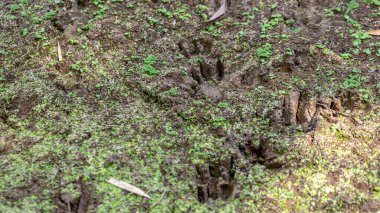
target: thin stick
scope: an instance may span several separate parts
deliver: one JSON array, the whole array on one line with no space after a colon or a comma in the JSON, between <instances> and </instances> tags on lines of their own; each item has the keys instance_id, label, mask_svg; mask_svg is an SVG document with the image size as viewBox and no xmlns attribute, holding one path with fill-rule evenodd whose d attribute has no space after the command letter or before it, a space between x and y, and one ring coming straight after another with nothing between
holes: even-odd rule
<instances>
[{"instance_id":1,"label":"thin stick","mask_svg":"<svg viewBox=\"0 0 380 213\"><path fill-rule=\"evenodd\" d=\"M226 0L222 0L222 2L221 6L217 12L208 20L208 22L212 21L218 18L223 15L226 11Z\"/></svg>"},{"instance_id":2,"label":"thin stick","mask_svg":"<svg viewBox=\"0 0 380 213\"><path fill-rule=\"evenodd\" d=\"M58 53L58 57L59 61L62 61L63 60L62 55L62 53L61 48L59 42L58 44L58 48L57 46Z\"/></svg>"},{"instance_id":3,"label":"thin stick","mask_svg":"<svg viewBox=\"0 0 380 213\"><path fill-rule=\"evenodd\" d=\"M149 199L151 199L149 195L148 195L142 190L132 185L122 181L118 180L114 178L110 178L107 182L116 186L123 189L138 195L145 197Z\"/></svg>"}]
</instances>

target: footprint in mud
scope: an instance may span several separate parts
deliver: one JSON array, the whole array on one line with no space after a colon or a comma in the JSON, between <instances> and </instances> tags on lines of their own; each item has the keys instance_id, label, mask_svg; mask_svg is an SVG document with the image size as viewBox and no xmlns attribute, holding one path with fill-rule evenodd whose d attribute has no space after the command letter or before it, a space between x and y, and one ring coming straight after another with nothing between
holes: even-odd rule
<instances>
[{"instance_id":1,"label":"footprint in mud","mask_svg":"<svg viewBox=\"0 0 380 213\"><path fill-rule=\"evenodd\" d=\"M57 212L72 212L83 213L88 212L91 203L93 191L93 187L91 184L85 183L81 180L80 179L79 183L73 185L77 188L77 191L79 191L79 195L75 195L70 193L63 193L59 192L59 194L55 200L57 205L59 206L59 209L57 209Z\"/></svg>"},{"instance_id":2,"label":"footprint in mud","mask_svg":"<svg viewBox=\"0 0 380 213\"><path fill-rule=\"evenodd\" d=\"M308 132L313 131L316 127L319 119L323 118L331 123L336 123L338 115L342 114L344 110L354 111L360 108L361 100L359 91L355 90L344 90L339 92L333 96L326 96L322 95L318 97L313 97L305 91L302 92L296 91L291 92L281 100L279 106L269 114L270 122L272 126L277 126L280 128L283 126L289 126L302 125L304 132Z\"/></svg>"},{"instance_id":3,"label":"footprint in mud","mask_svg":"<svg viewBox=\"0 0 380 213\"><path fill-rule=\"evenodd\" d=\"M73 0L71 1L64 1L62 5L62 9L59 12L56 17L52 18L51 21L52 25L60 32L64 32L70 28L74 25L82 20L84 16L85 15L81 14L81 10L85 9L90 4L90 0Z\"/></svg>"},{"instance_id":4,"label":"footprint in mud","mask_svg":"<svg viewBox=\"0 0 380 213\"><path fill-rule=\"evenodd\" d=\"M201 58L201 60L198 60L198 66L193 68L189 71L189 75L198 83L196 90L196 96L205 97L210 98L213 102L217 102L222 99L223 95L219 88L218 88L216 84L224 79L225 75L225 66L220 57L221 56L213 56L212 52L213 46L212 40L208 38L201 38L199 39L191 39L187 41L182 41L178 42L178 47L181 54L188 58Z\"/></svg>"},{"instance_id":5,"label":"footprint in mud","mask_svg":"<svg viewBox=\"0 0 380 213\"><path fill-rule=\"evenodd\" d=\"M253 142L253 136L247 133L243 133L239 140L232 134L226 139L226 143L239 144L236 148L235 153L229 158L205 165L196 167L196 179L198 200L202 203L207 202L212 199L227 199L236 194L238 186L234 178L237 171L247 174L249 173L253 165L258 164L265 166L268 169L276 169L281 168L284 163L280 160L279 156L269 144L268 138L261 138L259 144L255 145ZM238 164L235 162L245 162L242 164Z\"/></svg>"},{"instance_id":6,"label":"footprint in mud","mask_svg":"<svg viewBox=\"0 0 380 213\"><path fill-rule=\"evenodd\" d=\"M234 188L234 176L235 174L233 169L234 163L232 156L231 159L224 160L218 163L211 164L207 166L196 166L197 178L197 187L198 199L201 203L205 203L211 199L228 199L232 195Z\"/></svg>"},{"instance_id":7,"label":"footprint in mud","mask_svg":"<svg viewBox=\"0 0 380 213\"><path fill-rule=\"evenodd\" d=\"M243 133L240 139L239 145L237 153L237 160L244 159L245 165L241 169L247 173L248 173L250 169L253 165L258 164L264 165L268 169L277 169L282 167L283 163L279 156L276 152L273 147L270 146L269 139L264 137L256 138L251 134L247 131ZM259 141L258 144L253 141Z\"/></svg>"},{"instance_id":8,"label":"footprint in mud","mask_svg":"<svg viewBox=\"0 0 380 213\"><path fill-rule=\"evenodd\" d=\"M200 84L205 81L209 81L213 79L219 81L223 80L224 77L225 67L223 63L219 57L212 58L209 60L212 50L213 43L211 39L207 38L202 38L200 39L192 39L189 41L179 41L178 46L180 51L186 58L199 57L202 59L198 61L199 67L191 69L190 73L194 80L195 80ZM217 60L214 64L210 64L212 63L207 61Z\"/></svg>"}]
</instances>

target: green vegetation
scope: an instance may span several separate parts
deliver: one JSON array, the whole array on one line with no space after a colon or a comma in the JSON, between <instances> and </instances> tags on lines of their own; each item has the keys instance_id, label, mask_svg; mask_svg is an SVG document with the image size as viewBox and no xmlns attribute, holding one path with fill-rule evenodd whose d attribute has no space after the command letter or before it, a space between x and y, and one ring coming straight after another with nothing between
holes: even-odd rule
<instances>
[{"instance_id":1,"label":"green vegetation","mask_svg":"<svg viewBox=\"0 0 380 213\"><path fill-rule=\"evenodd\" d=\"M173 97L177 96L178 94L178 87L175 87L171 88L169 91L168 89L168 94Z\"/></svg>"},{"instance_id":2,"label":"green vegetation","mask_svg":"<svg viewBox=\"0 0 380 213\"><path fill-rule=\"evenodd\" d=\"M272 16L271 14L271 19L269 21L265 19L262 21L261 26L261 33L263 34L267 34L267 31L270 30L271 30L279 24L283 19L282 15L280 14L273 14Z\"/></svg>"},{"instance_id":3,"label":"green vegetation","mask_svg":"<svg viewBox=\"0 0 380 213\"><path fill-rule=\"evenodd\" d=\"M161 72L153 66L156 62L156 57L154 55L150 55L145 58L144 63L141 69L142 71L142 73L150 75L157 75Z\"/></svg>"},{"instance_id":4,"label":"green vegetation","mask_svg":"<svg viewBox=\"0 0 380 213\"><path fill-rule=\"evenodd\" d=\"M264 60L269 59L272 55L272 45L268 43L265 44L261 47L257 49L256 55L260 58Z\"/></svg>"},{"instance_id":5,"label":"green vegetation","mask_svg":"<svg viewBox=\"0 0 380 213\"><path fill-rule=\"evenodd\" d=\"M218 8L204 1L154 0L135 1L109 0L74 1L52 0L32 1L18 0L10 3L0 2L0 168L0 212L76 212L83 208L90 212L374 212L380 211L379 143L380 47L379 37L366 33L377 28L379 0L349 1L311 1L309 5L295 1L259 1L253 5L229 5L225 14L213 22L206 22ZM149 200L106 183L110 177L125 181L145 191L153 199ZM58 43L64 60L59 59Z\"/></svg>"}]
</instances>

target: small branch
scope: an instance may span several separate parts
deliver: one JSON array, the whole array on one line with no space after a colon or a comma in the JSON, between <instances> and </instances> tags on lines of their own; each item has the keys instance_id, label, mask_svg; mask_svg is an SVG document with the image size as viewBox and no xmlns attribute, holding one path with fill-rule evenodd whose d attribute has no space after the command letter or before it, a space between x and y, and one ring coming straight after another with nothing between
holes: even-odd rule
<instances>
[{"instance_id":1,"label":"small branch","mask_svg":"<svg viewBox=\"0 0 380 213\"><path fill-rule=\"evenodd\" d=\"M226 11L226 0L222 0L222 2L221 6L217 12L208 20L208 22L212 21L218 18L223 15Z\"/></svg>"}]
</instances>

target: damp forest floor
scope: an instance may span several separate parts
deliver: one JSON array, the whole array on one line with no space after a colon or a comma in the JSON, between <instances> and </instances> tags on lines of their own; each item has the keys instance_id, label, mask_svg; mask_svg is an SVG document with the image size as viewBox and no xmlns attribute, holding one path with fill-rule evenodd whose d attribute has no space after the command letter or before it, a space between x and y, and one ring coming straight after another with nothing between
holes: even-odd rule
<instances>
[{"instance_id":1,"label":"damp forest floor","mask_svg":"<svg viewBox=\"0 0 380 213\"><path fill-rule=\"evenodd\" d=\"M378 212L380 208L380 37L368 34L368 30L380 30L380 2L376 0L303 0L228 0L226 13L214 21L207 21L221 5L220 1L140 0L1 0L0 5L0 212ZM122 180L142 189L150 196L150 200L107 183L110 178Z\"/></svg>"}]
</instances>

